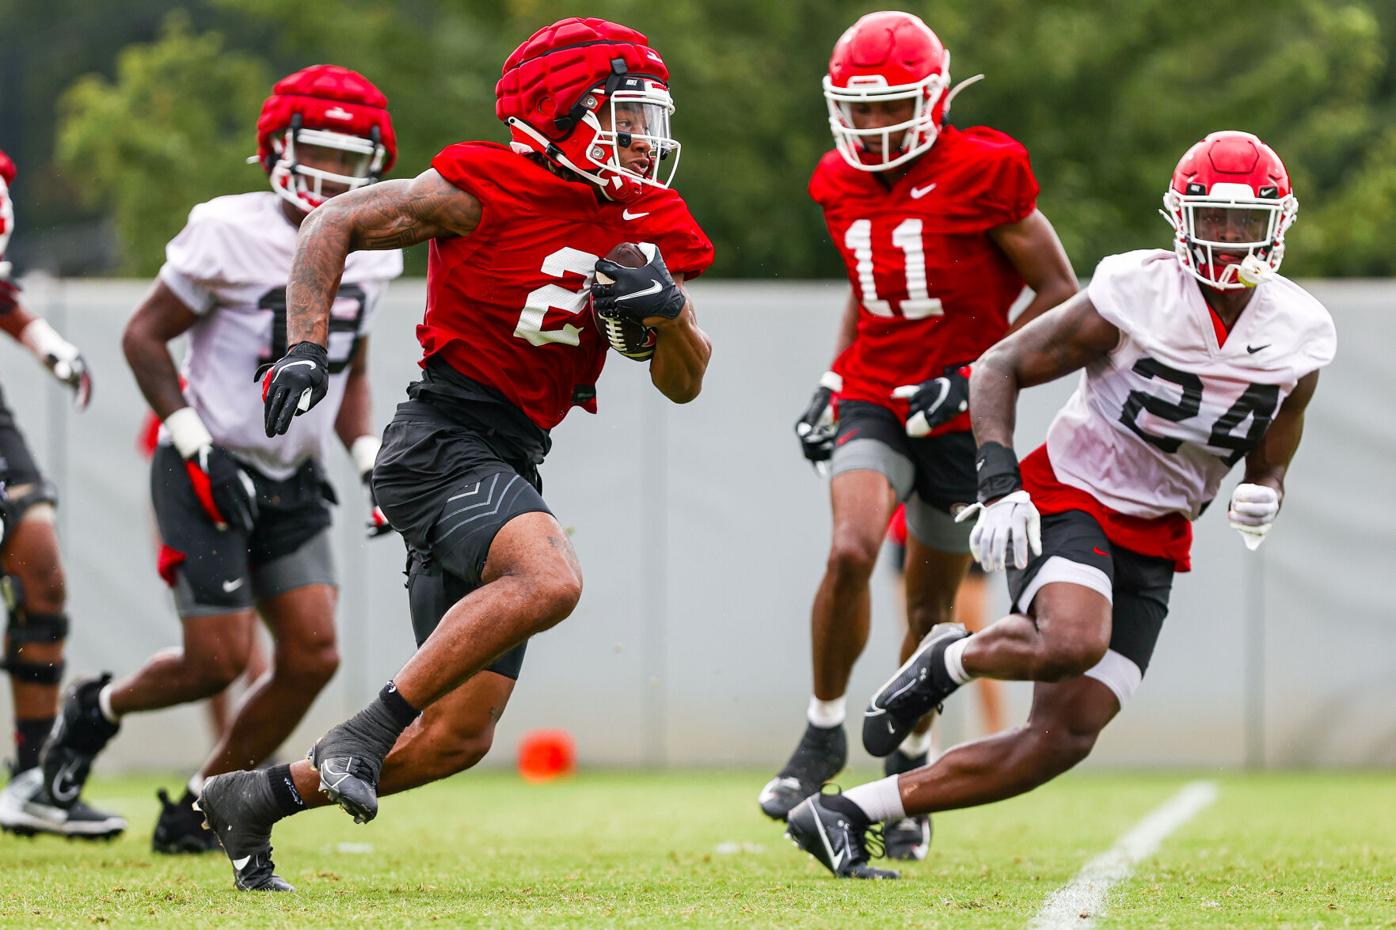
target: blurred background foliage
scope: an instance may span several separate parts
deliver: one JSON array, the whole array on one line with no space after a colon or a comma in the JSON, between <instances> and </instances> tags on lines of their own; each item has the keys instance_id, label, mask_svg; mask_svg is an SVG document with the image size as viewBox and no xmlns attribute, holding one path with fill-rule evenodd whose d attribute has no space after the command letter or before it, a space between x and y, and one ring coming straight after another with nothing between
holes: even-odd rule
<instances>
[{"instance_id":1,"label":"blurred background foliage","mask_svg":"<svg viewBox=\"0 0 1396 930\"><path fill-rule=\"evenodd\" d=\"M17 263L69 273L153 273L193 203L265 184L259 168L242 163L253 150L257 110L276 77L317 61L359 69L386 91L400 139L399 178L424 168L435 151L456 139L506 137L493 115L493 86L503 59L531 30L579 9L557 0L202 0L179 6L147 0L0 0L0 33L9 38L0 71L0 143L19 163ZM1167 243L1167 229L1155 212L1172 167L1189 144L1215 128L1243 128L1264 136L1288 162L1302 207L1285 264L1290 275L1394 275L1396 258L1385 232L1396 227L1396 76L1389 52L1396 37L1396 4L1386 0L1275 0L1218 5L1208 0L950 0L912 6L951 48L957 80L982 72L989 78L957 98L952 122L999 127L1027 144L1042 186L1041 208L1055 223L1078 271L1088 273L1102 254ZM719 248L715 274L733 277L822 277L843 275L804 184L829 140L820 82L832 44L847 25L879 4L841 0L721 0L674 4L617 0L592 0L583 9L645 31L670 65L684 156L676 183Z\"/></svg>"}]
</instances>

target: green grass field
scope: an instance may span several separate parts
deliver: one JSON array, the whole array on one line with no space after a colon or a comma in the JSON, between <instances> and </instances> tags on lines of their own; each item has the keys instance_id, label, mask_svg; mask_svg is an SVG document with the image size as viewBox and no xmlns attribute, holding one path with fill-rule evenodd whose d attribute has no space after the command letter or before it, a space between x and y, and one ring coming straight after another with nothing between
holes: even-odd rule
<instances>
[{"instance_id":1,"label":"green grass field","mask_svg":"<svg viewBox=\"0 0 1396 930\"><path fill-rule=\"evenodd\" d=\"M0 836L0 927L460 927L1024 928L1050 893L1191 778L1172 774L1086 774L1069 776L1026 797L974 811L938 815L930 859L906 868L901 882L838 882L798 851L755 808L763 773L593 773L555 784L527 785L509 773L474 773L388 801L374 824L357 827L336 808L304 814L280 825L273 840L280 873L299 888L294 896L235 893L223 856L166 858L148 852L157 782L145 777L96 782L90 796L129 815L132 832L110 845ZM1112 891L1101 927L1396 927L1396 776L1384 774L1220 776L1218 800L1166 839L1158 853Z\"/></svg>"}]
</instances>

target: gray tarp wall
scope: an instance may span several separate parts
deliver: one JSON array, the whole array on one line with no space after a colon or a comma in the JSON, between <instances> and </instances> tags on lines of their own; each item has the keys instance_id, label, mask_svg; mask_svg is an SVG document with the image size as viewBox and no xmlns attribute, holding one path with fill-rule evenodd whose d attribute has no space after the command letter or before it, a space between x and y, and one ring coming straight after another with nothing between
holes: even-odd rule
<instances>
[{"instance_id":1,"label":"gray tarp wall","mask_svg":"<svg viewBox=\"0 0 1396 930\"><path fill-rule=\"evenodd\" d=\"M601 383L599 416L576 412L555 433L555 450L544 468L547 498L573 538L586 574L586 592L575 616L531 645L520 685L499 729L493 763L507 762L523 730L558 726L574 733L584 765L777 765L800 731L809 685L808 610L825 558L829 520L826 488L800 457L790 427L826 363L845 289L841 283L699 282L693 294L716 348L704 395L690 406L672 407L650 387L645 368L613 355ZM1278 527L1258 554L1247 554L1217 505L1198 523L1194 573L1177 578L1170 617L1145 685L1102 739L1091 762L1100 765L1390 765L1396 762L1396 615L1387 583L1396 569L1396 418L1390 357L1396 342L1396 282L1314 283L1335 315L1341 340L1337 362L1322 378ZM73 620L69 673L130 672L154 650L178 643L179 624L155 572L147 470L134 445L145 407L118 347L122 326L148 285L124 281L28 282L27 303L80 345L96 373L95 404L79 417L33 359L6 339L0 347L0 382L43 466L62 488L60 520ZM396 537L363 541L364 505L348 458L335 449L329 463L343 502L337 516L343 666L283 753L297 756L320 730L362 705L413 648L402 583L403 549ZM105 766L190 769L211 745L202 711L185 708L129 718ZM372 351L377 420L384 423L414 372L424 285L414 280L395 286L379 316ZM874 633L849 692L852 715L892 668L899 632L882 568L874 580ZM1027 392L1016 436L1020 452L1032 449L1075 379ZM972 695L961 694L949 706L942 736L955 740L977 726ZM1010 686L1014 718L1026 710L1028 690ZM8 687L3 689L0 719L10 720Z\"/></svg>"}]
</instances>

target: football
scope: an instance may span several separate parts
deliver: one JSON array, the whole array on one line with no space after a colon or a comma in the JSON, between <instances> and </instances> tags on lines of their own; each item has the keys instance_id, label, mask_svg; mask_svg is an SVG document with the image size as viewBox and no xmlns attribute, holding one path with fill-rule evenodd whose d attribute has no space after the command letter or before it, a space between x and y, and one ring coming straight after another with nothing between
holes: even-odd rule
<instances>
[{"instance_id":1,"label":"football","mask_svg":"<svg viewBox=\"0 0 1396 930\"><path fill-rule=\"evenodd\" d=\"M653 357L656 341L656 334L654 330L626 319L604 317L596 312L593 304L593 314L597 327L612 349L632 360L645 361ZM643 251L634 243L622 242L611 249L604 258L622 266L633 268L643 267L648 261ZM615 283L603 274L597 273L598 282L604 284Z\"/></svg>"}]
</instances>

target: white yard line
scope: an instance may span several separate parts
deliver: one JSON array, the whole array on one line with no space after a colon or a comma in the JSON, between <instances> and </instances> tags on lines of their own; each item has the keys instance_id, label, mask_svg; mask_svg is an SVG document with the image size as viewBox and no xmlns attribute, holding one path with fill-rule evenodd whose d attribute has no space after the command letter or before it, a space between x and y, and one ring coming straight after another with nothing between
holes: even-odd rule
<instances>
[{"instance_id":1,"label":"white yard line","mask_svg":"<svg viewBox=\"0 0 1396 930\"><path fill-rule=\"evenodd\" d=\"M1189 783L1120 838L1111 849L1086 863L1073 880L1052 894L1029 925L1030 930L1054 930L1093 927L1103 910L1108 892L1116 884L1129 878L1137 865L1156 851L1164 839L1213 802L1217 796L1217 786L1209 780Z\"/></svg>"}]
</instances>

